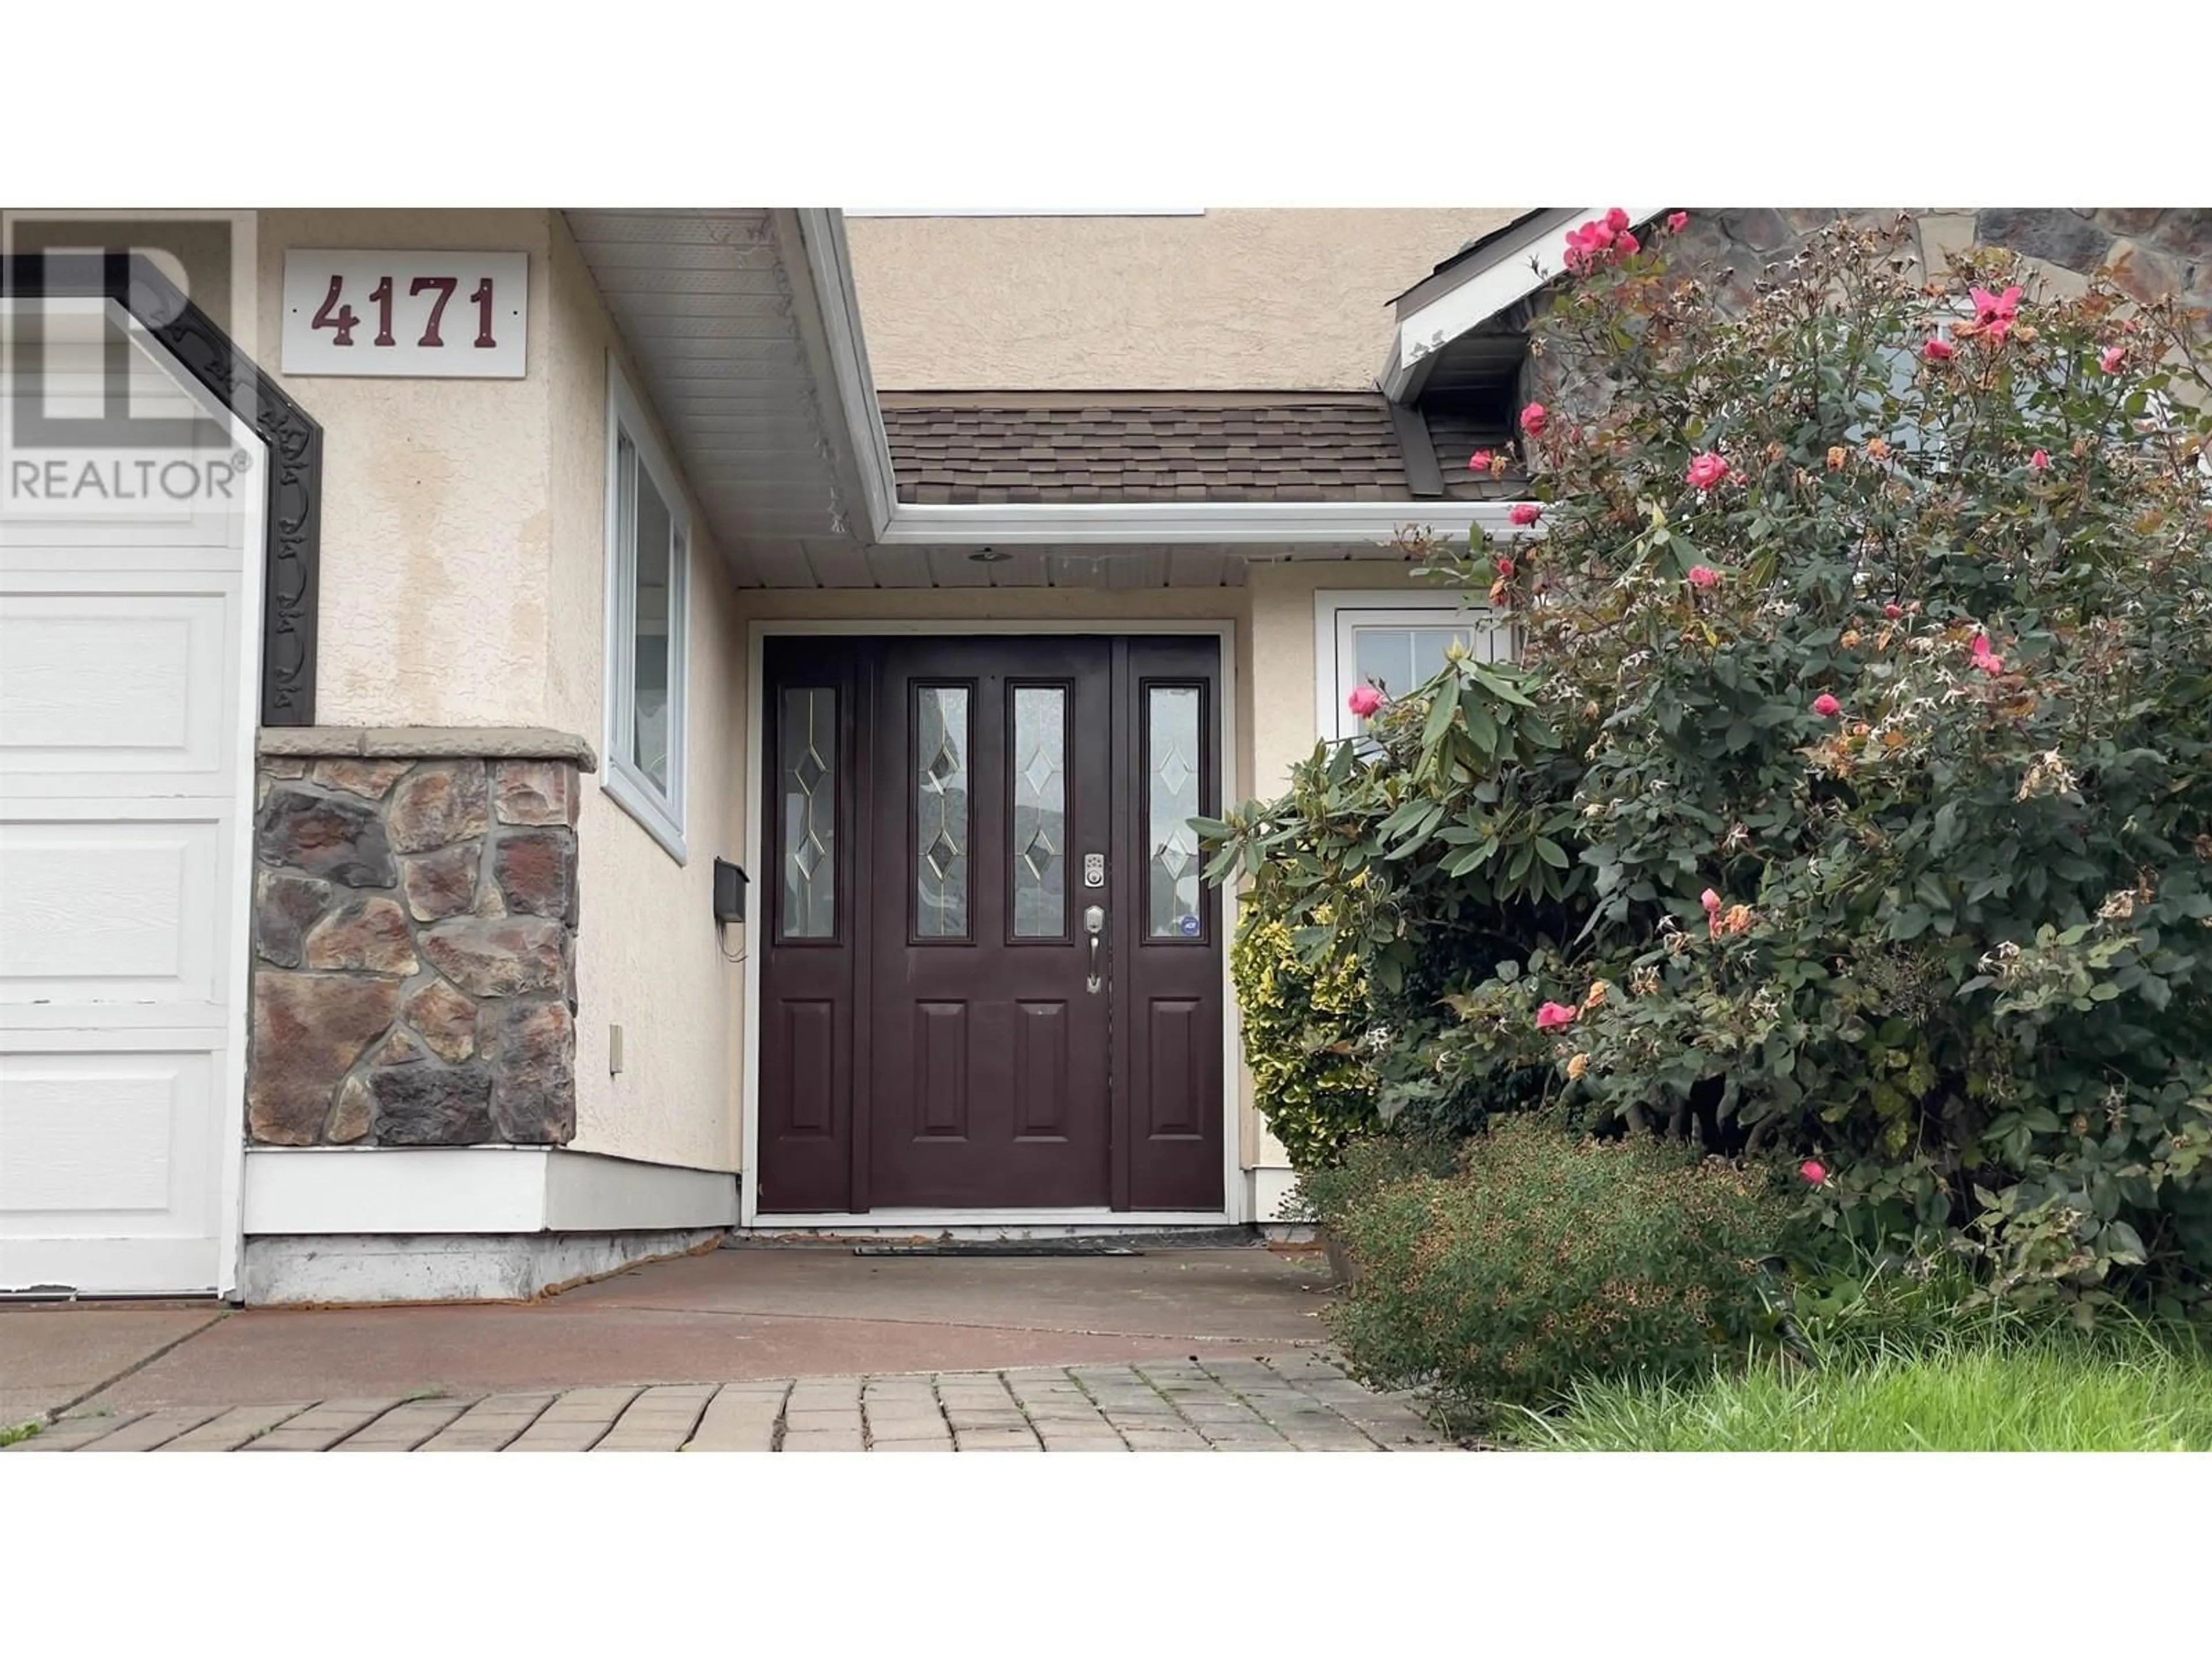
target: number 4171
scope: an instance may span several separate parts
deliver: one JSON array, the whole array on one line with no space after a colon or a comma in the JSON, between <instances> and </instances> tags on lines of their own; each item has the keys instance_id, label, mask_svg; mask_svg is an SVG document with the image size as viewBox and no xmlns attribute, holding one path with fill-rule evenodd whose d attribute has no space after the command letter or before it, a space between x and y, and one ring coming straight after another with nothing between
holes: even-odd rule
<instances>
[{"instance_id":1,"label":"number 4171","mask_svg":"<svg viewBox=\"0 0 2212 1659\"><path fill-rule=\"evenodd\" d=\"M426 325L416 344L422 348L441 349L447 343L441 331L446 309L459 289L460 279L454 276L417 276L408 284L408 297L415 300L427 292L434 292ZM363 320L342 300L343 276L332 275L325 300L312 320L312 328L334 330L332 343L341 348L354 345L353 331ZM380 348L397 344L392 331L395 294L394 280L386 275L371 289L368 301L377 309L377 331L371 343ZM468 298L478 314L475 348L495 349L497 343L492 333L495 286L491 277L483 277Z\"/></svg>"}]
</instances>

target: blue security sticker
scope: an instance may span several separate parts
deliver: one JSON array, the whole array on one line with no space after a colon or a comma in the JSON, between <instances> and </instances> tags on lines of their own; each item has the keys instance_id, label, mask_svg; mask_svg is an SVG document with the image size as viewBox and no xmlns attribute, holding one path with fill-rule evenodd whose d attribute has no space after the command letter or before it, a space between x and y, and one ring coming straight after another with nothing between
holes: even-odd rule
<instances>
[{"instance_id":1,"label":"blue security sticker","mask_svg":"<svg viewBox=\"0 0 2212 1659\"><path fill-rule=\"evenodd\" d=\"M1201 926L1200 918L1194 915L1188 915L1182 918L1180 927L1182 935L1186 937L1195 937L1200 933Z\"/></svg>"}]
</instances>

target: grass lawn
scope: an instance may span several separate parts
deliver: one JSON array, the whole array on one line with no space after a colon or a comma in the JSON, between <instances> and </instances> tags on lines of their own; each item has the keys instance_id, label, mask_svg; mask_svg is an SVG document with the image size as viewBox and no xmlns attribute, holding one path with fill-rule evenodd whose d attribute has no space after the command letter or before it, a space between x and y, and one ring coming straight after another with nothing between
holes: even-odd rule
<instances>
[{"instance_id":1,"label":"grass lawn","mask_svg":"<svg viewBox=\"0 0 2212 1659\"><path fill-rule=\"evenodd\" d=\"M1540 1449L1615 1451L2125 1451L2212 1450L2212 1359L2191 1343L2169 1347L2148 1338L2093 1342L2051 1335L2031 1340L1961 1341L1917 1351L1887 1345L1810 1370L1762 1363L1746 1373L1685 1384L1591 1384L1579 1388L1565 1409L1543 1418L1527 1416L1508 1430L1514 1443Z\"/></svg>"}]
</instances>

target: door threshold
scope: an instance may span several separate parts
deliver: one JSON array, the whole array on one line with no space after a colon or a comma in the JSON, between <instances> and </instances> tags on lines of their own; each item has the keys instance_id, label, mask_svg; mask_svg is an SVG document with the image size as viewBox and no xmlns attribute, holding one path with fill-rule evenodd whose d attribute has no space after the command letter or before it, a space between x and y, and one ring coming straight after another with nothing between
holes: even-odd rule
<instances>
[{"instance_id":1,"label":"door threshold","mask_svg":"<svg viewBox=\"0 0 2212 1659\"><path fill-rule=\"evenodd\" d=\"M839 1238L866 1240L903 1240L923 1243L965 1240L1014 1242L1036 1239L1099 1237L1151 1238L1163 1246L1170 1243L1165 1234L1200 1231L1215 1236L1234 1231L1240 1237L1251 1231L1221 1212L1142 1212L1082 1210L996 1211L993 1210L883 1211L860 1213L760 1215L750 1226L732 1231L731 1243L768 1243L780 1238L825 1243Z\"/></svg>"}]
</instances>

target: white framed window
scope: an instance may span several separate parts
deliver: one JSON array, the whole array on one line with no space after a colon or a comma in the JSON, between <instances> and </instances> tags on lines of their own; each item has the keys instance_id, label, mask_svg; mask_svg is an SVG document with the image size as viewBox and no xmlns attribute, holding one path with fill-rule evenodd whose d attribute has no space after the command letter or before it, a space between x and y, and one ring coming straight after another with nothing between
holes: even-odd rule
<instances>
[{"instance_id":1,"label":"white framed window","mask_svg":"<svg viewBox=\"0 0 2212 1659\"><path fill-rule=\"evenodd\" d=\"M1419 687L1443 667L1449 645L1461 643L1482 661L1506 660L1511 654L1510 633L1486 605L1470 605L1458 593L1441 591L1319 591L1316 595L1316 732L1323 739L1360 737L1366 722L1351 711L1347 702L1355 687L1370 684L1394 697Z\"/></svg>"},{"instance_id":2,"label":"white framed window","mask_svg":"<svg viewBox=\"0 0 2212 1659\"><path fill-rule=\"evenodd\" d=\"M690 520L675 469L655 440L642 410L611 356L608 366L606 562L607 572L606 712L605 790L678 860L685 862L684 799Z\"/></svg>"}]
</instances>

